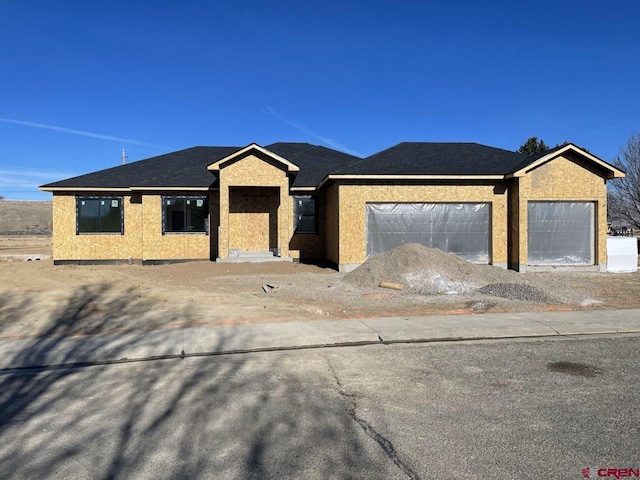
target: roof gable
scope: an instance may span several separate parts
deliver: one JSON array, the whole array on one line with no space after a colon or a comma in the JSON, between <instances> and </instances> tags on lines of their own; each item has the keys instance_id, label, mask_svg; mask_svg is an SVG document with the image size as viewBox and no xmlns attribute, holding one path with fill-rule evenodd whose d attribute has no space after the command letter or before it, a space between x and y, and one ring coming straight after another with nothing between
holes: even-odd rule
<instances>
[{"instance_id":1,"label":"roof gable","mask_svg":"<svg viewBox=\"0 0 640 480\"><path fill-rule=\"evenodd\" d=\"M584 150L570 143L569 144L556 147L552 149L529 156L527 160L519 165L516 170L508 175L510 177L522 177L532 170L558 157L569 154L573 154L577 155L582 159L587 161L604 171L606 178L621 178L625 176L624 172Z\"/></svg>"},{"instance_id":2,"label":"roof gable","mask_svg":"<svg viewBox=\"0 0 640 480\"><path fill-rule=\"evenodd\" d=\"M301 169L296 165L283 157L254 143L249 145L226 156L207 166L207 170L212 171L219 171L229 165L253 153L258 153L281 165L286 172L297 172Z\"/></svg>"}]
</instances>

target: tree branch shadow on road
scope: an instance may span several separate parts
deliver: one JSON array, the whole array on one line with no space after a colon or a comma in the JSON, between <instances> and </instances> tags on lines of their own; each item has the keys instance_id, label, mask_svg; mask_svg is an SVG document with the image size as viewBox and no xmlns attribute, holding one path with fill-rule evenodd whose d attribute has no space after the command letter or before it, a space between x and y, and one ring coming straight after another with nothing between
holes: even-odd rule
<instances>
[{"instance_id":1,"label":"tree branch shadow on road","mask_svg":"<svg viewBox=\"0 0 640 480\"><path fill-rule=\"evenodd\" d=\"M305 478L352 477L385 478L387 465L348 414L349 403L334 391L332 378L305 378L305 372L288 370L284 353L258 354L163 360L133 364L0 373L0 470L9 477L24 478ZM140 298L135 291L119 292L116 299L108 285L80 288L59 308L55 310L46 330L27 343L29 347L12 352L8 347L1 355L9 355L12 365L45 365L54 353L58 364L77 357L77 352L65 350L69 344L67 334L90 322L94 330L113 324L117 316L142 315L153 305L154 300ZM28 295L1 294L0 299L0 321L18 321L21 315L29 316L33 299ZM92 349L126 348L127 344L113 347L110 335L89 335ZM220 351L232 340L224 328L211 349ZM189 311L175 312L175 323L188 323ZM139 331L136 335L146 335L150 332Z\"/></svg>"}]
</instances>

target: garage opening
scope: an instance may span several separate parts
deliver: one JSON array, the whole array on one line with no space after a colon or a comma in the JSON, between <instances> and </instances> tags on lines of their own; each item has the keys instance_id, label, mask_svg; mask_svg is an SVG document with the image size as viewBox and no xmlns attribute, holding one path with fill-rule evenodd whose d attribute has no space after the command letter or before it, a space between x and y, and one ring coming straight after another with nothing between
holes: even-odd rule
<instances>
[{"instance_id":1,"label":"garage opening","mask_svg":"<svg viewBox=\"0 0 640 480\"><path fill-rule=\"evenodd\" d=\"M417 243L455 254L471 262L488 264L490 260L490 203L368 203L366 207L367 223L367 257L383 253L406 243Z\"/></svg>"},{"instance_id":2,"label":"garage opening","mask_svg":"<svg viewBox=\"0 0 640 480\"><path fill-rule=\"evenodd\" d=\"M528 202L528 265L593 265L595 260L595 204L591 202Z\"/></svg>"}]
</instances>

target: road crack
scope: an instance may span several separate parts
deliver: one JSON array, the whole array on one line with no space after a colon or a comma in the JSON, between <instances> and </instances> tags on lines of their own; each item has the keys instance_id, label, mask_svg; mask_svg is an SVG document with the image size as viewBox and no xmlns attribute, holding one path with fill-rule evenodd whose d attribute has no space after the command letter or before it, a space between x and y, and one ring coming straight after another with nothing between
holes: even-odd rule
<instances>
[{"instance_id":1,"label":"road crack","mask_svg":"<svg viewBox=\"0 0 640 480\"><path fill-rule=\"evenodd\" d=\"M358 424L365 434L375 441L379 445L383 451L406 476L409 480L420 480L419 476L412 468L399 458L398 454L392 442L379 433L365 420L358 415L357 411L358 407L357 400L354 394L347 393L340 379L328 358L326 358L327 365L329 370L333 376L337 386L337 390L340 395L349 401L351 405L348 411L351 418Z\"/></svg>"}]
</instances>

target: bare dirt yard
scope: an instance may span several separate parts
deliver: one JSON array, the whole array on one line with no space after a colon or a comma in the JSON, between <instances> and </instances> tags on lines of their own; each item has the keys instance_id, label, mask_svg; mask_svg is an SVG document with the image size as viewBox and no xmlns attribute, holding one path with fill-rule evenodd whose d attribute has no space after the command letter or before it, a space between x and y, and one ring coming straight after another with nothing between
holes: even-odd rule
<instances>
[{"instance_id":1,"label":"bare dirt yard","mask_svg":"<svg viewBox=\"0 0 640 480\"><path fill-rule=\"evenodd\" d=\"M0 338L37 335L89 334L108 331L140 330L190 324L225 325L357 317L473 313L494 312L566 309L640 308L640 272L623 274L579 273L550 273L520 274L489 266L474 265L442 252L417 245L407 245L372 259L350 274L340 274L334 270L313 265L283 263L241 264L219 264L203 261L153 266L129 265L79 266L54 266L51 260L24 262L0 262ZM0 252L51 253L51 237L0 237ZM380 280L403 284L402 291L379 288Z\"/></svg>"}]
</instances>

